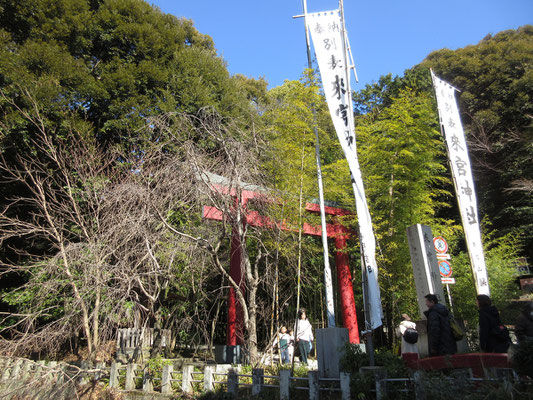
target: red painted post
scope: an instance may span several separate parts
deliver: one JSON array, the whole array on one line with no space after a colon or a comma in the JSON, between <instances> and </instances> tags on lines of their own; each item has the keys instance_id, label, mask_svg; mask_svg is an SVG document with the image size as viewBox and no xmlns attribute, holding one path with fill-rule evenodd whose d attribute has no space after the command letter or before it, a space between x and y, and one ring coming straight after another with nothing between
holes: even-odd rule
<instances>
[{"instance_id":1,"label":"red painted post","mask_svg":"<svg viewBox=\"0 0 533 400\"><path fill-rule=\"evenodd\" d=\"M243 311L242 306L237 299L235 291L233 287L230 287L228 298L228 312L227 335L227 345L234 346L243 344L244 333L243 328ZM242 278L243 272L241 268L242 254L242 249L237 229L234 228L232 232L230 262L230 276L239 286L244 296L245 290L245 286Z\"/></svg>"},{"instance_id":2,"label":"red painted post","mask_svg":"<svg viewBox=\"0 0 533 400\"><path fill-rule=\"evenodd\" d=\"M335 244L336 248L335 255L335 262L337 271L338 283L340 295L343 320L344 327L348 329L350 343L355 344L360 343L359 333L357 320L355 303L353 289L352 279L348 262L348 255L346 251L348 234L337 234L335 238Z\"/></svg>"}]
</instances>

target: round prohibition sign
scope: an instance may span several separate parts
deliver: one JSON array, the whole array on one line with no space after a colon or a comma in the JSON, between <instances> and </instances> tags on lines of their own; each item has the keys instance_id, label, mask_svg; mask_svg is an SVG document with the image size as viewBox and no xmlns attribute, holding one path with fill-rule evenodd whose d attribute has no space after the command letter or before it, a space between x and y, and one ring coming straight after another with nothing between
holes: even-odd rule
<instances>
[{"instance_id":1,"label":"round prohibition sign","mask_svg":"<svg viewBox=\"0 0 533 400\"><path fill-rule=\"evenodd\" d=\"M446 253L448 249L448 245L446 241L443 237L439 236L434 238L433 239L434 247L437 252L440 253Z\"/></svg>"},{"instance_id":2,"label":"round prohibition sign","mask_svg":"<svg viewBox=\"0 0 533 400\"><path fill-rule=\"evenodd\" d=\"M438 260L439 270L442 277L451 277L452 273L452 269L451 264L449 261L445 260Z\"/></svg>"}]
</instances>

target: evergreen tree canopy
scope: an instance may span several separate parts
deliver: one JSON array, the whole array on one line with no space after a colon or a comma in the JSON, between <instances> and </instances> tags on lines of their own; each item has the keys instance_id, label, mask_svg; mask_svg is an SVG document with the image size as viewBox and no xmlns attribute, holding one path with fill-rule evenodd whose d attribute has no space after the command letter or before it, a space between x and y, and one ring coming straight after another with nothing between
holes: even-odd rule
<instances>
[{"instance_id":1,"label":"evergreen tree canopy","mask_svg":"<svg viewBox=\"0 0 533 400\"><path fill-rule=\"evenodd\" d=\"M0 0L0 87L5 97L1 102L4 120L1 143L3 149L10 146L19 147L31 132L31 127L22 121L14 106L24 109L30 106L22 100L21 93L27 91L45 111L50 123L59 135L64 127L64 111L74 111L80 119L89 122L99 142L105 145L116 143L129 147L139 140L139 127L146 123L146 117L173 111L195 113L202 107L211 106L223 115L247 115L250 107L247 89L266 88L266 84L244 85L245 77L230 77L223 59L217 55L212 39L196 31L192 21L165 14L141 0Z\"/></svg>"},{"instance_id":2,"label":"evergreen tree canopy","mask_svg":"<svg viewBox=\"0 0 533 400\"><path fill-rule=\"evenodd\" d=\"M432 53L420 64L406 71L403 77L383 76L375 83L356 93L356 112L366 118L377 118L383 109L390 106L402 90L410 88L420 94L425 93L434 96L429 71L429 67L440 77L460 90L457 96L472 163L480 215L493 223L493 228L503 235L517 229L524 237L524 246L531 260L533 256L533 171L532 163L533 155L533 26L528 25L515 30L506 31L485 37L480 43L456 50L443 49Z\"/></svg>"}]
</instances>

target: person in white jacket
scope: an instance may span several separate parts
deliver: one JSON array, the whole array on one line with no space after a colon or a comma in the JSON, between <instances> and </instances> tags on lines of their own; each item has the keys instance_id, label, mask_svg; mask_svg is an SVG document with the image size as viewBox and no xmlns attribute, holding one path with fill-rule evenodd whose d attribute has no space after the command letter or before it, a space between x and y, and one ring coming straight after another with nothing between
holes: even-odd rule
<instances>
[{"instance_id":1,"label":"person in white jacket","mask_svg":"<svg viewBox=\"0 0 533 400\"><path fill-rule=\"evenodd\" d=\"M399 332L402 340L401 345L401 354L408 353L418 353L418 343L410 343L405 340L404 335L407 329L412 329L416 330L416 325L407 314L402 314L403 320L399 326Z\"/></svg>"},{"instance_id":2,"label":"person in white jacket","mask_svg":"<svg viewBox=\"0 0 533 400\"><path fill-rule=\"evenodd\" d=\"M312 346L313 336L312 327L306 316L306 310L302 308L298 312L298 318L296 330L296 340L300 354L299 358L301 363L308 364L308 356Z\"/></svg>"}]
</instances>

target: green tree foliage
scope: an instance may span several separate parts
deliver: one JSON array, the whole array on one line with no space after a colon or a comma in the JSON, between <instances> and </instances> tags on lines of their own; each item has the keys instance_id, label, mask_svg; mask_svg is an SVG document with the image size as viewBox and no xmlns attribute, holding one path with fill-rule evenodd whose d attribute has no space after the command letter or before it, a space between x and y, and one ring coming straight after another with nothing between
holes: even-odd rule
<instances>
[{"instance_id":1,"label":"green tree foliage","mask_svg":"<svg viewBox=\"0 0 533 400\"><path fill-rule=\"evenodd\" d=\"M459 89L459 103L473 165L479 204L480 214L489 218L501 236L517 229L524 235L525 249L531 258L533 254L533 169L531 161L533 157L533 126L532 122L533 108L533 26L528 25L515 30L503 31L493 36L489 35L477 44L453 51L445 49L432 53L419 65L413 68L416 73L432 67L435 73Z\"/></svg>"},{"instance_id":2,"label":"green tree foliage","mask_svg":"<svg viewBox=\"0 0 533 400\"><path fill-rule=\"evenodd\" d=\"M316 175L315 135L314 131L315 125L319 136L322 166L328 165L339 150L336 139L331 136L331 121L324 98L320 93L317 80L308 70L300 81L287 81L281 86L270 90L268 94L268 107L263 115L266 136L268 143L268 150L263 156L264 166L271 178L270 185L284 202L274 218L284 221L294 229L294 233L281 233L281 239L278 244L280 259L280 303L287 303L291 312L284 312L280 318L295 319L297 275L299 215L302 211L302 223L321 224L318 216L304 211L305 203L319 196ZM302 280L301 305L307 307L311 319L315 322L322 318L323 276L323 260L321 243L317 237L304 237L302 241ZM326 199L334 199L331 181L324 175ZM303 202L300 210L299 195L301 191Z\"/></svg>"},{"instance_id":3,"label":"green tree foliage","mask_svg":"<svg viewBox=\"0 0 533 400\"><path fill-rule=\"evenodd\" d=\"M250 104L244 77L230 78L224 60L218 56L211 38L198 32L191 21L165 14L141 0L108 0L100 1L78 0L25 0L21 1L1 0L0 5L0 87L8 99L17 99L17 106L27 107L20 97L21 91L28 89L40 105L46 105L44 111L50 125L61 135L63 117L61 112L67 110L75 112L78 118L90 122L98 141L103 145L115 143L134 148L142 137L139 130L147 117L170 111L196 113L201 107L212 106L223 115L249 115ZM2 131L2 149L11 146L19 147L31 134L31 128L7 102L2 102L5 124Z\"/></svg>"},{"instance_id":4,"label":"green tree foliage","mask_svg":"<svg viewBox=\"0 0 533 400\"><path fill-rule=\"evenodd\" d=\"M413 89L400 89L397 96L391 97L385 106L358 120L357 137L361 166L379 250L380 284L382 288L382 298L389 325L392 321L391 315L399 317L400 312L417 312L413 308L415 296L409 250L406 235L406 228L417 223L432 225L450 223L436 218L436 212L442 208L449 208L449 203L441 200L450 195L445 189L448 179L445 174L446 168L443 144L439 136L437 115L432 100L428 95L418 94Z\"/></svg>"},{"instance_id":5,"label":"green tree foliage","mask_svg":"<svg viewBox=\"0 0 533 400\"><path fill-rule=\"evenodd\" d=\"M56 348L66 338L83 330L88 343L94 348L125 320L132 321L133 313L141 311L143 321L167 315L164 323L191 335L213 336L205 325L196 328L219 300L219 296L207 296L202 288L216 291L220 284L208 271L198 272L210 263L191 264L185 256L187 249L177 250L170 235L163 235L149 245L153 256L146 258L172 269L172 280L138 281L120 295L116 295L120 259L128 265L149 266L127 262L143 242L127 235L128 224L115 223L103 228L101 208L86 210L93 203L108 201L112 190L110 176L123 173L135 182L136 175L129 175L141 168L153 144L167 143L167 135L187 134L193 130L179 131L170 126L159 129L158 116L176 112L199 114L207 106L251 131L266 97L266 82L239 76L231 77L222 58L218 56L211 38L198 32L191 21L165 14L141 0L0 0L0 154L2 158L0 201L5 221L12 219L21 224L51 225L41 217L42 211L33 199L38 186L25 179L12 179L9 171L24 171L23 161L34 163L40 174L48 173L46 195L63 206L66 217L57 209L58 234L68 250L62 251L53 235L36 234L28 241L25 235L3 235L0 254L3 264L1 285L16 290L2 298L10 304L9 312L28 311L28 322L24 328L40 334L43 341L56 326L57 334L49 343L49 349ZM130 207L131 218L142 210L132 186L117 198L116 208ZM120 229L125 240L119 250L105 251L110 242L102 237ZM65 280L61 263L56 262L62 253L71 263L74 279ZM98 188L82 173L89 163L98 171ZM50 159L51 150L61 153L66 166L61 170ZM65 175L71 179L76 196L68 197L63 182ZM26 267L48 284L39 286L32 276L21 272ZM75 220L75 211L70 214L65 199L79 209L80 220ZM190 306L186 299L192 295L206 308ZM79 148L75 164L65 151ZM198 142L213 147L217 142L198 136ZM171 140L164 150L184 151ZM86 286L85 276L94 278L95 289ZM58 312L41 317L49 304ZM75 284L83 288L77 298L72 297ZM74 300L63 305L56 304L61 296ZM11 337L24 336L28 331L14 330ZM44 134L49 141L45 147L38 143ZM110 290L109 281L115 282L115 289ZM35 340L24 348L35 348ZM15 196L30 201L14 201ZM190 223L202 224L198 217Z\"/></svg>"},{"instance_id":6,"label":"green tree foliage","mask_svg":"<svg viewBox=\"0 0 533 400\"><path fill-rule=\"evenodd\" d=\"M478 44L454 51L445 49L430 54L424 62L408 70L400 77L382 76L377 83L368 86L354 96L358 118L358 143L361 149L380 149L381 135L365 134L368 126L385 126L390 129L397 125L398 115L392 112L401 103L397 101L410 92L415 99L434 98L429 69L461 90L458 97L472 162L480 213L484 217L482 228L491 288L497 303L503 297L512 298L513 271L505 267L525 249L531 257L532 175L531 160L532 156L531 99L533 81L531 73L532 48L531 44L532 26L526 26L514 31L507 31L485 38ZM454 254L452 264L458 263L459 283L453 288L457 302L466 306L458 308L458 314L475 326L474 288L458 213L455 207L455 195L448 172L444 169L444 150L435 134L433 138L440 154L434 161L441 166L432 171L436 179L421 200L424 205L418 209L422 211L412 223L424 221L432 226L434 234L446 237ZM397 252L406 239L388 237L384 228L389 223L394 224L398 211L388 214L386 210L395 210L388 202L387 177L391 178L392 166L378 160L391 160L391 164L397 162L397 158L391 153L369 158L372 162L363 161L363 177L368 180L366 186L371 200L370 205L386 266L391 253L401 257ZM408 254L404 252L405 272L397 268L391 276L399 282L412 282ZM407 144L413 128L403 126L395 130L405 139L407 151L419 152L421 144ZM436 104L433 99L429 106L433 116L426 119L434 131L438 130ZM407 114L419 123L421 113L409 108ZM388 137L389 148L403 140L395 136L396 141ZM403 299L402 285L398 284L398 297ZM398 159L401 171L409 165ZM406 187L417 187L416 179L409 183ZM388 242L396 251L385 251ZM446 203L453 207L442 207Z\"/></svg>"}]
</instances>

